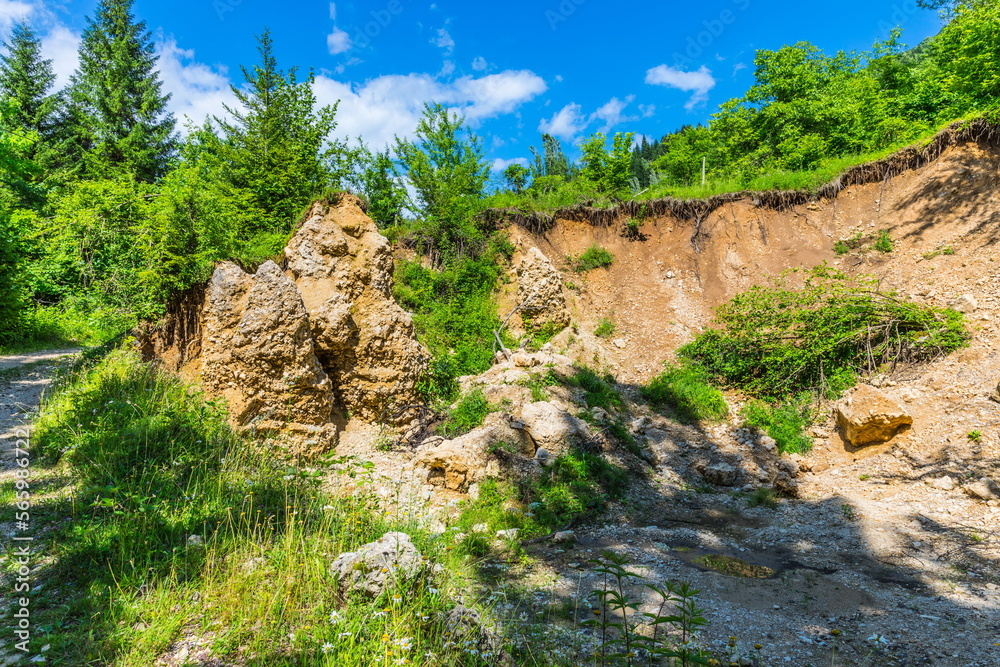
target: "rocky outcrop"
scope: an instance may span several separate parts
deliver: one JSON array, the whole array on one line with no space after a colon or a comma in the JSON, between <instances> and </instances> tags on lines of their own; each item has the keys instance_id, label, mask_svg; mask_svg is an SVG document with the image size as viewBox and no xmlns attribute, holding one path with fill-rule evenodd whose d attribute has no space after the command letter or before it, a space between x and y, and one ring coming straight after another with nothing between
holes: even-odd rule
<instances>
[{"instance_id":1,"label":"rocky outcrop","mask_svg":"<svg viewBox=\"0 0 1000 667\"><path fill-rule=\"evenodd\" d=\"M226 399L232 421L241 427L252 426L259 430L291 433L299 449L323 449L331 445L334 432L329 420L334 406L330 380L316 357L306 310L294 284L274 262L267 261L251 276L234 264L224 263L218 266L207 286L203 310L202 379L207 394Z\"/></svg>"},{"instance_id":2,"label":"rocky outcrop","mask_svg":"<svg viewBox=\"0 0 1000 667\"><path fill-rule=\"evenodd\" d=\"M560 275L553 265L538 248L532 247L525 254L516 269L518 283L517 298L523 315L529 320L532 327L536 329L546 328L558 330L570 325L570 314L567 306L565 293Z\"/></svg>"},{"instance_id":3,"label":"rocky outcrop","mask_svg":"<svg viewBox=\"0 0 1000 667\"><path fill-rule=\"evenodd\" d=\"M336 206L317 204L283 251L287 267L308 313L317 353L333 382L337 403L355 415L372 422L394 421L403 415L395 414L404 406L421 402L415 387L426 368L429 356L415 338L412 319L395 301L392 295L393 259L388 241L380 235L374 222L364 214L353 197L344 196Z\"/></svg>"},{"instance_id":4,"label":"rocky outcrop","mask_svg":"<svg viewBox=\"0 0 1000 667\"><path fill-rule=\"evenodd\" d=\"M912 418L900 404L880 390L869 385L859 385L850 395L836 404L835 409L836 420L845 440L853 446L862 446L886 442L895 437L900 430L912 425Z\"/></svg>"},{"instance_id":5,"label":"rocky outcrop","mask_svg":"<svg viewBox=\"0 0 1000 667\"><path fill-rule=\"evenodd\" d=\"M409 583L423 574L426 566L422 556L406 533L390 532L375 541L367 544L355 551L344 553L337 557L330 566L330 570L337 582L338 592L342 597L352 593L371 598L378 598L389 589Z\"/></svg>"},{"instance_id":6,"label":"rocky outcrop","mask_svg":"<svg viewBox=\"0 0 1000 667\"><path fill-rule=\"evenodd\" d=\"M283 266L268 260L251 276L233 263L220 263L206 287L190 291L171 308L168 319L147 331L140 343L146 355L193 380L201 380L208 396L225 398L234 425L291 435L293 451L313 453L329 448L337 441L332 417L339 409L368 422L406 423L414 414L406 408L421 402L415 386L426 369L429 355L415 339L412 320L392 298L393 263L389 245L354 196L343 195L337 202L318 202L283 250Z\"/></svg>"},{"instance_id":7,"label":"rocky outcrop","mask_svg":"<svg viewBox=\"0 0 1000 667\"><path fill-rule=\"evenodd\" d=\"M558 456L567 452L572 444L579 438L586 437L587 431L586 424L572 415L566 410L550 402L540 401L526 404L519 410L519 420L537 448L545 448L551 455Z\"/></svg>"}]
</instances>

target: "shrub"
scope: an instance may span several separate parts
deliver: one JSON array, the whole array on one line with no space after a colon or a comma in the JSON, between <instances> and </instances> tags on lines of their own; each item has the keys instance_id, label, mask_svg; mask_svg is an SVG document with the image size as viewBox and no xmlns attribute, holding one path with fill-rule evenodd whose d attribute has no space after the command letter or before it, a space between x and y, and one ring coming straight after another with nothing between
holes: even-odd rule
<instances>
[{"instance_id":1,"label":"shrub","mask_svg":"<svg viewBox=\"0 0 1000 667\"><path fill-rule=\"evenodd\" d=\"M607 267L612 265L614 261L614 257L611 252L599 245L592 245L585 250L580 256L572 260L573 270L579 273L587 272L594 269Z\"/></svg>"},{"instance_id":2,"label":"shrub","mask_svg":"<svg viewBox=\"0 0 1000 667\"><path fill-rule=\"evenodd\" d=\"M482 424L487 414L491 413L492 407L481 390L477 388L463 396L449 412L445 418L438 426L438 431L449 438L469 432Z\"/></svg>"},{"instance_id":3,"label":"shrub","mask_svg":"<svg viewBox=\"0 0 1000 667\"><path fill-rule=\"evenodd\" d=\"M610 318L606 317L601 319L594 333L596 337L606 338L612 336L616 330L616 325Z\"/></svg>"},{"instance_id":4,"label":"shrub","mask_svg":"<svg viewBox=\"0 0 1000 667\"><path fill-rule=\"evenodd\" d=\"M880 252L885 253L893 252L894 245L888 230L880 230L873 244L873 247Z\"/></svg>"},{"instance_id":5,"label":"shrub","mask_svg":"<svg viewBox=\"0 0 1000 667\"><path fill-rule=\"evenodd\" d=\"M678 351L682 357L699 362L711 376L752 395L775 398L804 391L820 391L832 396L854 384L858 374L874 371L884 365L924 361L967 345L969 338L961 313L906 301L895 292L879 290L875 280L854 280L824 264L809 271L802 289L790 289L781 277L771 287L756 286L716 310L718 328L708 329Z\"/></svg>"},{"instance_id":6,"label":"shrub","mask_svg":"<svg viewBox=\"0 0 1000 667\"><path fill-rule=\"evenodd\" d=\"M600 407L606 409L620 409L625 406L620 395L614 387L614 378L609 374L601 375L587 366L576 366L574 375L562 380L565 385L583 389L585 393L584 399L588 407Z\"/></svg>"},{"instance_id":7,"label":"shrub","mask_svg":"<svg viewBox=\"0 0 1000 667\"><path fill-rule=\"evenodd\" d=\"M721 420L728 416L729 412L726 402L721 392L709 384L709 374L698 365L690 364L678 366L667 364L664 372L655 377L648 385L640 388L641 396L656 406L670 406L683 421Z\"/></svg>"},{"instance_id":8,"label":"shrub","mask_svg":"<svg viewBox=\"0 0 1000 667\"><path fill-rule=\"evenodd\" d=\"M748 425L762 429L775 440L780 451L792 453L806 453L812 448L812 440L804 433L813 421L814 413L811 403L812 395L803 393L792 399L777 403L769 403L756 399L748 401L741 411L741 416Z\"/></svg>"}]
</instances>

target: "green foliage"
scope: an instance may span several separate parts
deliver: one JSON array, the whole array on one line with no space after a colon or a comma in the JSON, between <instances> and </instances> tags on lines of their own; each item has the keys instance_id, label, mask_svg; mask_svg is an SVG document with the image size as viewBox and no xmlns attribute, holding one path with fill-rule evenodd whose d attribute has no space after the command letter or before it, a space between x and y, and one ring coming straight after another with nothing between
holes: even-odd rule
<instances>
[{"instance_id":1,"label":"green foliage","mask_svg":"<svg viewBox=\"0 0 1000 667\"><path fill-rule=\"evenodd\" d=\"M613 335L616 330L616 325L612 319L608 317L604 317L600 321L594 332L595 337L607 338Z\"/></svg>"},{"instance_id":2,"label":"green foliage","mask_svg":"<svg viewBox=\"0 0 1000 667\"><path fill-rule=\"evenodd\" d=\"M747 501L750 507L762 507L770 509L775 509L778 505L773 489L761 487L754 490L750 495Z\"/></svg>"},{"instance_id":3,"label":"green foliage","mask_svg":"<svg viewBox=\"0 0 1000 667\"><path fill-rule=\"evenodd\" d=\"M802 289L790 289L785 278L777 279L771 287L757 286L716 309L717 328L707 330L679 351L682 356L700 363L713 377L752 395L776 398L804 391L818 391L834 395L852 385L859 373L875 371L879 366L927 360L967 345L969 338L962 315L950 309L935 308L907 301L895 293L879 290L875 280L853 280L824 264L807 272Z\"/></svg>"},{"instance_id":4,"label":"green foliage","mask_svg":"<svg viewBox=\"0 0 1000 667\"><path fill-rule=\"evenodd\" d=\"M752 399L745 404L740 413L747 425L762 429L775 440L780 451L791 453L806 453L812 448L812 440L806 435L806 429L813 423L815 415L811 402L812 394L803 393L790 399L771 403L757 399Z\"/></svg>"},{"instance_id":5,"label":"green foliage","mask_svg":"<svg viewBox=\"0 0 1000 667\"><path fill-rule=\"evenodd\" d=\"M83 32L79 53L80 63L70 85L70 113L73 142L66 147L85 173L92 176L115 179L130 175L150 183L163 175L170 164L176 145L174 117L165 109L170 96L162 93L154 44L144 22L136 21L132 11L133 0L102 0Z\"/></svg>"},{"instance_id":6,"label":"green foliage","mask_svg":"<svg viewBox=\"0 0 1000 667\"><path fill-rule=\"evenodd\" d=\"M724 419L728 416L729 410L724 397L721 392L709 383L709 374L701 367L696 364L688 364L678 365L666 364L663 372L652 379L649 384L640 388L640 392L644 399L658 407L669 406L683 421L712 421Z\"/></svg>"},{"instance_id":7,"label":"green foliage","mask_svg":"<svg viewBox=\"0 0 1000 667\"><path fill-rule=\"evenodd\" d=\"M311 73L304 81L298 81L294 70L282 71L278 66L270 33L266 30L258 39L259 63L252 68L241 68L247 85L230 87L240 106L225 108L233 120L215 119L222 135L217 139L209 132L201 135L205 150L216 154L221 163L221 174L232 187L246 192L253 208L264 213L255 232L287 232L307 204L332 184L333 176L328 161L335 160L345 149L338 144L328 144L328 137L335 128L336 105L317 108Z\"/></svg>"},{"instance_id":8,"label":"green foliage","mask_svg":"<svg viewBox=\"0 0 1000 667\"><path fill-rule=\"evenodd\" d=\"M889 253L893 251L894 245L888 230L879 230L872 247L876 250L883 253Z\"/></svg>"},{"instance_id":9,"label":"green foliage","mask_svg":"<svg viewBox=\"0 0 1000 667\"><path fill-rule=\"evenodd\" d=\"M548 466L544 468L541 477L527 482L527 497L537 504L534 511L542 525L559 530L573 519L603 511L608 500L617 496L624 488L627 482L627 473L597 454L571 449L568 453L557 458Z\"/></svg>"},{"instance_id":10,"label":"green foliage","mask_svg":"<svg viewBox=\"0 0 1000 667\"><path fill-rule=\"evenodd\" d=\"M571 180L575 177L576 173L575 169L566 156L558 139L547 133L542 133L542 140L543 147L541 155L533 145L530 149L533 157L531 168L531 174L534 179L549 177L557 177L566 181Z\"/></svg>"},{"instance_id":11,"label":"green foliage","mask_svg":"<svg viewBox=\"0 0 1000 667\"><path fill-rule=\"evenodd\" d=\"M13 26L4 54L0 55L0 94L4 103L10 103L9 128L18 128L37 137L39 141L29 151L27 156L44 167L52 166L56 159L54 155L58 121L57 115L61 101L59 96L51 93L55 78L51 60L42 58L41 41L30 25L22 21Z\"/></svg>"},{"instance_id":12,"label":"green foliage","mask_svg":"<svg viewBox=\"0 0 1000 667\"><path fill-rule=\"evenodd\" d=\"M380 228L396 224L402 220L402 212L407 202L406 190L401 183L388 150L372 153L366 148L362 147L359 152L360 167L355 178L368 203L367 213Z\"/></svg>"},{"instance_id":13,"label":"green foliage","mask_svg":"<svg viewBox=\"0 0 1000 667\"><path fill-rule=\"evenodd\" d=\"M982 440L983 435L981 431L977 430L973 430L968 433L967 436L970 441L978 443Z\"/></svg>"},{"instance_id":14,"label":"green foliage","mask_svg":"<svg viewBox=\"0 0 1000 667\"><path fill-rule=\"evenodd\" d=\"M396 153L417 196L414 206L424 219L421 231L421 240L425 249L439 252L444 258L466 256L478 252L486 239L486 234L475 222L489 171L485 162L481 140L475 135L463 129L464 120L440 104L427 104L415 133L415 141L396 139Z\"/></svg>"},{"instance_id":15,"label":"green foliage","mask_svg":"<svg viewBox=\"0 0 1000 667\"><path fill-rule=\"evenodd\" d=\"M523 165L518 163L514 163L509 165L503 170L502 175L509 189L518 194L522 193L527 186L531 173L529 169Z\"/></svg>"},{"instance_id":16,"label":"green foliage","mask_svg":"<svg viewBox=\"0 0 1000 667\"><path fill-rule=\"evenodd\" d=\"M847 241L843 240L837 240L834 245L834 251L836 255L841 256L846 254L850 252L851 248Z\"/></svg>"},{"instance_id":17,"label":"green foliage","mask_svg":"<svg viewBox=\"0 0 1000 667\"><path fill-rule=\"evenodd\" d=\"M610 266L614 263L614 257L611 252L599 245L592 245L585 250L579 257L570 259L570 263L576 273L582 273L599 268L604 268Z\"/></svg>"},{"instance_id":18,"label":"green foliage","mask_svg":"<svg viewBox=\"0 0 1000 667\"><path fill-rule=\"evenodd\" d=\"M969 0L955 4L953 18L932 43L932 52L944 75L945 84L950 91L986 104L993 104L1000 93L1000 7L996 3L979 0Z\"/></svg>"},{"instance_id":19,"label":"green foliage","mask_svg":"<svg viewBox=\"0 0 1000 667\"><path fill-rule=\"evenodd\" d=\"M620 409L624 408L624 403L619 392L615 387L615 381L611 374L601 375L589 367L576 365L574 375L562 379L563 384L584 390L584 399L588 407L600 407L607 410Z\"/></svg>"},{"instance_id":20,"label":"green foliage","mask_svg":"<svg viewBox=\"0 0 1000 667\"><path fill-rule=\"evenodd\" d=\"M455 405L447 413L444 420L437 427L438 432L449 438L464 434L482 425L483 421L493 408L484 395L481 389L476 389L463 395Z\"/></svg>"},{"instance_id":21,"label":"green foliage","mask_svg":"<svg viewBox=\"0 0 1000 667\"><path fill-rule=\"evenodd\" d=\"M631 154L633 133L615 133L610 151L606 149L606 136L602 133L596 133L581 145L582 155L581 159L582 165L581 174L583 178L595 184L599 192L619 196L627 192L631 173Z\"/></svg>"},{"instance_id":22,"label":"green foliage","mask_svg":"<svg viewBox=\"0 0 1000 667\"><path fill-rule=\"evenodd\" d=\"M413 313L418 339L428 347L432 354L431 371L424 384L424 391L428 398L452 402L457 390L455 379L460 376L481 373L493 364L494 332L500 324L493 295L509 255L504 239L496 238L488 245L488 250L479 258L468 257L453 261L439 271L412 261L397 262L394 292L399 304Z\"/></svg>"}]
</instances>

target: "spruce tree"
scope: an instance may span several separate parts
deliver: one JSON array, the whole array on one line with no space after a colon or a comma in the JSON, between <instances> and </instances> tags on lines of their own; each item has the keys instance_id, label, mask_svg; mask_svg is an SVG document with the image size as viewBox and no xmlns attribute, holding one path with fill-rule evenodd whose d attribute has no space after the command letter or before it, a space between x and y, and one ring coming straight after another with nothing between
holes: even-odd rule
<instances>
[{"instance_id":1,"label":"spruce tree","mask_svg":"<svg viewBox=\"0 0 1000 667\"><path fill-rule=\"evenodd\" d=\"M0 56L0 95L5 103L9 103L9 121L12 127L37 133L38 142L32 148L28 157L33 159L43 168L47 166L53 156L59 103L59 95L49 94L55 79L51 60L42 58L40 40L27 22L21 22L14 25L9 41L4 44L7 52Z\"/></svg>"},{"instance_id":2,"label":"spruce tree","mask_svg":"<svg viewBox=\"0 0 1000 667\"><path fill-rule=\"evenodd\" d=\"M286 72L279 69L269 30L258 36L260 63L251 69L241 67L248 87L230 87L241 108L225 107L232 120L215 118L223 136L218 148L231 185L250 192L255 205L270 214L264 225L271 231L285 231L307 203L331 184L330 162L337 159L338 144L325 148L328 137L335 128L336 105L316 109L316 99L312 89L312 75L300 83L293 69Z\"/></svg>"},{"instance_id":3,"label":"spruce tree","mask_svg":"<svg viewBox=\"0 0 1000 667\"><path fill-rule=\"evenodd\" d=\"M67 118L73 127L69 150L77 152L74 159L83 161L83 173L92 176L132 175L141 180L152 182L165 173L176 148L174 116L165 109L170 96L162 93L151 35L142 21L136 21L132 11L133 0L102 0L83 33L79 56L80 64L71 81L70 92L71 98Z\"/></svg>"}]
</instances>

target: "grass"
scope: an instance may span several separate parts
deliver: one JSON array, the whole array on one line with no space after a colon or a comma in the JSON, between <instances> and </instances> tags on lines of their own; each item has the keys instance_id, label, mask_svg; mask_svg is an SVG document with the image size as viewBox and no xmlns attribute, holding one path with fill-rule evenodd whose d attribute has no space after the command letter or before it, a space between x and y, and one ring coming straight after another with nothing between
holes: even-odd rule
<instances>
[{"instance_id":1,"label":"grass","mask_svg":"<svg viewBox=\"0 0 1000 667\"><path fill-rule=\"evenodd\" d=\"M452 606L450 592L464 589L464 559L447 548L445 539L428 534L412 517L382 512L370 485L370 465L344 458L327 460L310 469L281 458L280 449L248 440L228 428L221 405L207 401L181 382L141 363L133 352L117 351L67 377L44 405L33 440L33 521L45 529L36 534L37 569L31 574L38 591L32 597L32 654L47 644L46 664L74 667L81 665L144 666L184 637L203 640L216 656L274 667L309 665L387 665L404 658L416 665L441 663L424 655L432 652L449 664L486 664L446 643L444 615ZM428 580L399 583L379 599L337 598L329 565L334 556L376 539L389 530L407 531L423 554L443 567ZM322 471L352 474L360 484L352 495L332 497L318 488ZM7 577L18 567L12 558L2 563Z\"/></svg>"},{"instance_id":2,"label":"grass","mask_svg":"<svg viewBox=\"0 0 1000 667\"><path fill-rule=\"evenodd\" d=\"M94 347L105 343L135 325L135 318L108 307L91 307L85 303L72 300L61 306L38 306L25 313L23 328L18 333L16 340L0 346L0 355L21 354L50 349L74 347Z\"/></svg>"},{"instance_id":3,"label":"grass","mask_svg":"<svg viewBox=\"0 0 1000 667\"><path fill-rule=\"evenodd\" d=\"M888 231L883 229L879 231L873 243L873 248L878 251L884 253L889 253L893 251L894 247L893 241Z\"/></svg>"},{"instance_id":4,"label":"grass","mask_svg":"<svg viewBox=\"0 0 1000 667\"><path fill-rule=\"evenodd\" d=\"M711 570L730 576L742 578L765 579L772 577L776 574L774 570L765 566L751 564L734 557L723 555L706 554L695 558L695 562Z\"/></svg>"},{"instance_id":5,"label":"grass","mask_svg":"<svg viewBox=\"0 0 1000 667\"><path fill-rule=\"evenodd\" d=\"M757 427L763 430L775 440L780 451L791 453L807 453L812 447L812 440L806 433L806 429L813 423L814 411L812 407L812 396L806 392L797 397L776 403L770 403L755 399L748 401L741 410L741 415L748 426Z\"/></svg>"},{"instance_id":6,"label":"grass","mask_svg":"<svg viewBox=\"0 0 1000 667\"><path fill-rule=\"evenodd\" d=\"M614 386L615 382L613 376L609 374L602 375L587 366L576 366L574 374L562 379L562 383L568 386L581 389L584 394L584 400L589 408L600 407L606 410L623 409L624 403L620 394Z\"/></svg>"},{"instance_id":7,"label":"grass","mask_svg":"<svg viewBox=\"0 0 1000 667\"><path fill-rule=\"evenodd\" d=\"M594 335L601 338L607 338L613 336L616 330L616 325L612 319L608 317L604 317L600 321L594 332Z\"/></svg>"},{"instance_id":8,"label":"grass","mask_svg":"<svg viewBox=\"0 0 1000 667\"><path fill-rule=\"evenodd\" d=\"M582 273L599 268L605 268L611 266L614 262L614 257L611 252L599 245L595 245L590 246L579 256L575 258L570 258L570 263L574 271L578 273Z\"/></svg>"},{"instance_id":9,"label":"grass","mask_svg":"<svg viewBox=\"0 0 1000 667\"><path fill-rule=\"evenodd\" d=\"M493 409L480 388L478 388L463 395L455 405L447 413L444 419L437 427L438 432L447 437L452 438L470 431L482 425L485 418Z\"/></svg>"},{"instance_id":10,"label":"grass","mask_svg":"<svg viewBox=\"0 0 1000 667\"><path fill-rule=\"evenodd\" d=\"M663 372L651 380L649 384L640 388L640 392L644 399L658 407L670 407L682 421L690 422L723 420L728 416L729 410L724 397L721 392L710 384L708 372L696 364L675 365L667 364Z\"/></svg>"}]
</instances>

